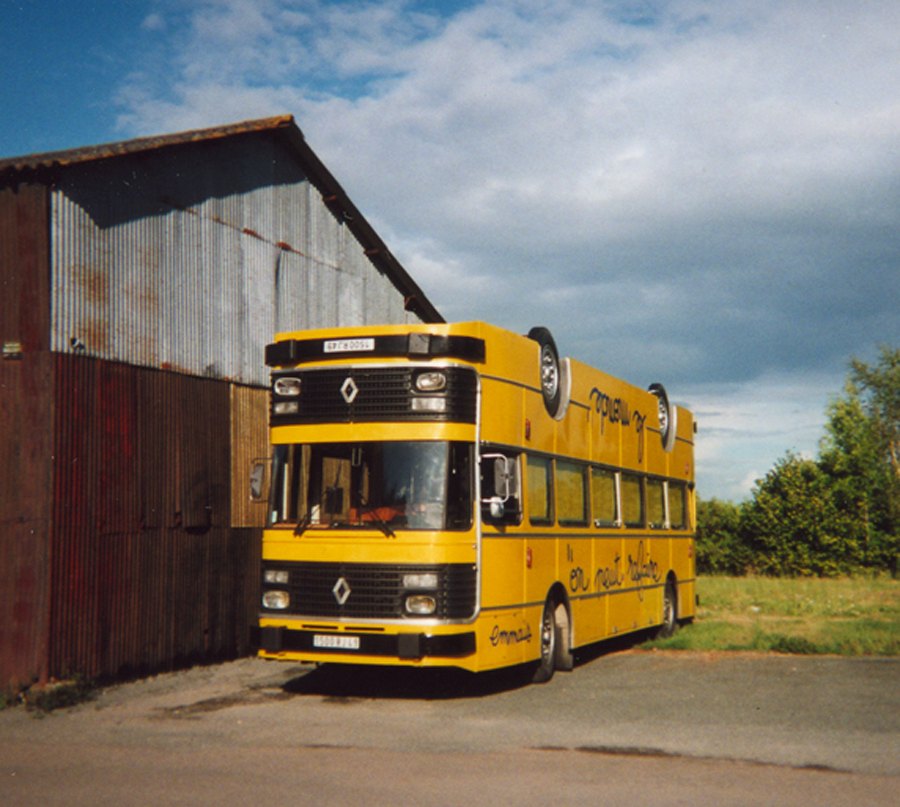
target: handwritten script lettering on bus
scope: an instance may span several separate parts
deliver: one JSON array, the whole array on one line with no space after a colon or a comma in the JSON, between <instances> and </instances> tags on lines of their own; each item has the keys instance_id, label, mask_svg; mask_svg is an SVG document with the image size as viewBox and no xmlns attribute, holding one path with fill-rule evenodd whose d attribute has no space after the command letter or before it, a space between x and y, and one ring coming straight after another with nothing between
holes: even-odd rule
<instances>
[{"instance_id":1,"label":"handwritten script lettering on bus","mask_svg":"<svg viewBox=\"0 0 900 807\"><path fill-rule=\"evenodd\" d=\"M631 581L640 583L642 580L647 579L657 582L661 579L657 562L645 556L645 551L643 541L640 541L638 548L638 557L633 559L629 554L628 563L628 573Z\"/></svg>"},{"instance_id":2,"label":"handwritten script lettering on bus","mask_svg":"<svg viewBox=\"0 0 900 807\"><path fill-rule=\"evenodd\" d=\"M593 411L600 416L600 430L601 436L605 431L605 425L607 421L611 424L620 424L624 427L631 425L633 419L638 440L638 462L643 461L644 439L644 427L646 416L642 415L636 410L632 412L627 401L621 398L612 398L595 386L590 393L590 398L593 404Z\"/></svg>"},{"instance_id":3,"label":"handwritten script lettering on bus","mask_svg":"<svg viewBox=\"0 0 900 807\"><path fill-rule=\"evenodd\" d=\"M622 558L616 554L612 566L598 567L593 578L593 585L596 592L622 587L627 579L640 586L644 580L660 581L661 577L658 563L647 555L643 541L638 546L636 558L629 554L627 561L627 575L621 568ZM573 567L569 575L569 583L571 592L575 593L588 591L591 584L584 571L581 567Z\"/></svg>"},{"instance_id":4,"label":"handwritten script lettering on bus","mask_svg":"<svg viewBox=\"0 0 900 807\"><path fill-rule=\"evenodd\" d=\"M585 591L589 588L590 582L586 580L584 570L580 567L574 567L570 573L570 589L572 592Z\"/></svg>"},{"instance_id":5,"label":"handwritten script lettering on bus","mask_svg":"<svg viewBox=\"0 0 900 807\"><path fill-rule=\"evenodd\" d=\"M620 398L612 398L594 386L589 396L593 402L595 412L601 416L601 434L603 434L606 420L613 424L621 422L625 426L629 425L631 421L629 405L626 401Z\"/></svg>"},{"instance_id":6,"label":"handwritten script lettering on bus","mask_svg":"<svg viewBox=\"0 0 900 807\"><path fill-rule=\"evenodd\" d=\"M613 565L597 569L594 579L595 588L599 592L601 585L603 589L608 589L622 586L624 579L620 569L621 557L616 555Z\"/></svg>"},{"instance_id":7,"label":"handwritten script lettering on bus","mask_svg":"<svg viewBox=\"0 0 900 807\"><path fill-rule=\"evenodd\" d=\"M490 636L490 641L493 646L517 644L521 642L530 642L532 638L532 633L529 624L526 622L520 629L511 631L507 630L501 630L500 625L495 625Z\"/></svg>"}]
</instances>

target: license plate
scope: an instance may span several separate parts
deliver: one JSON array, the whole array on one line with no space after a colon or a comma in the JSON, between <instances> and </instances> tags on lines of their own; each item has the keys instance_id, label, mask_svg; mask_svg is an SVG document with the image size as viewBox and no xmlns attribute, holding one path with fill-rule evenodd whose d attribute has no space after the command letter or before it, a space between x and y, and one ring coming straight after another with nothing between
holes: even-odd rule
<instances>
[{"instance_id":1,"label":"license plate","mask_svg":"<svg viewBox=\"0 0 900 807\"><path fill-rule=\"evenodd\" d=\"M360 647L360 640L358 636L342 635L333 635L335 634L323 635L317 634L313 636L313 646L317 648L341 649L358 650Z\"/></svg>"},{"instance_id":2,"label":"license plate","mask_svg":"<svg viewBox=\"0 0 900 807\"><path fill-rule=\"evenodd\" d=\"M375 347L375 342L374 338L356 338L354 339L328 340L324 344L324 353L364 352L374 351Z\"/></svg>"}]
</instances>

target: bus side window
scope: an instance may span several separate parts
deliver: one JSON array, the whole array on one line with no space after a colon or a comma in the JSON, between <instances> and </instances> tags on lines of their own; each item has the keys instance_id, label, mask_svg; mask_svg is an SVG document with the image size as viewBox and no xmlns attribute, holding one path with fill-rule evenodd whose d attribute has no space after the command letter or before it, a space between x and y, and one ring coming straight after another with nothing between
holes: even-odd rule
<instances>
[{"instance_id":1,"label":"bus side window","mask_svg":"<svg viewBox=\"0 0 900 807\"><path fill-rule=\"evenodd\" d=\"M549 525L553 523L553 511L552 492L553 488L552 471L552 462L549 458L529 456L527 458L527 502L529 522L534 525Z\"/></svg>"},{"instance_id":2,"label":"bus side window","mask_svg":"<svg viewBox=\"0 0 900 807\"><path fill-rule=\"evenodd\" d=\"M653 479L647 479L647 492L648 520L651 528L661 529L665 527L665 494L664 485L661 480Z\"/></svg>"},{"instance_id":3,"label":"bus side window","mask_svg":"<svg viewBox=\"0 0 900 807\"><path fill-rule=\"evenodd\" d=\"M670 529L683 529L687 528L686 510L685 503L686 486L684 484L668 482L668 497Z\"/></svg>"},{"instance_id":4,"label":"bus side window","mask_svg":"<svg viewBox=\"0 0 900 807\"><path fill-rule=\"evenodd\" d=\"M623 520L626 527L644 527L644 500L641 479L638 475L627 473L621 473L621 491Z\"/></svg>"},{"instance_id":5,"label":"bus side window","mask_svg":"<svg viewBox=\"0 0 900 807\"><path fill-rule=\"evenodd\" d=\"M586 471L585 466L571 462L557 461L556 466L556 487L557 516L560 526L585 526L587 522Z\"/></svg>"},{"instance_id":6,"label":"bus side window","mask_svg":"<svg viewBox=\"0 0 900 807\"><path fill-rule=\"evenodd\" d=\"M595 527L608 527L620 525L617 502L615 472L607 469L593 468L591 472L591 483L592 519Z\"/></svg>"}]
</instances>

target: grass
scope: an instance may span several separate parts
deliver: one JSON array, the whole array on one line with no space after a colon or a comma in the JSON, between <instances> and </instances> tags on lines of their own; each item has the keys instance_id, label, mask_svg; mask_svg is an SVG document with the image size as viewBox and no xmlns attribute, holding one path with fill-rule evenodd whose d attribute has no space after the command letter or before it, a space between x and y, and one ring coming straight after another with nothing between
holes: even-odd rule
<instances>
[{"instance_id":1,"label":"grass","mask_svg":"<svg viewBox=\"0 0 900 807\"><path fill-rule=\"evenodd\" d=\"M74 675L72 680L54 681L46 685L34 685L15 695L5 693L0 701L0 709L13 707L22 703L28 711L40 716L52 713L54 710L74 706L92 700L96 697L97 687L96 683L80 675Z\"/></svg>"},{"instance_id":2,"label":"grass","mask_svg":"<svg viewBox=\"0 0 900 807\"><path fill-rule=\"evenodd\" d=\"M882 577L781 579L760 577L736 578L712 576L699 578L697 586L700 602L695 623L683 627L671 638L645 642L639 646L644 649L711 651L753 651L810 655L821 654L848 656L900 656L900 581ZM7 694L0 698L0 709L22 704L37 716L88 701L96 695L97 683L76 675L71 680L53 683L44 687L34 686L15 696Z\"/></svg>"},{"instance_id":3,"label":"grass","mask_svg":"<svg viewBox=\"0 0 900 807\"><path fill-rule=\"evenodd\" d=\"M695 623L684 627L669 639L647 642L641 647L706 651L750 651L851 656L900 656L900 581L882 577L864 577L837 579L804 578L800 579L700 577L697 586L700 602Z\"/></svg>"}]
</instances>

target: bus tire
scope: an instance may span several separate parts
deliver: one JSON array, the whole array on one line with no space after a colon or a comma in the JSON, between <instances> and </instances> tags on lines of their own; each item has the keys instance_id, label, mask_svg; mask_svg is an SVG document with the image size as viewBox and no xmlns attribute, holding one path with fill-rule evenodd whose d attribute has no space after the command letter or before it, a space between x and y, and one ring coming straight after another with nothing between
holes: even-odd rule
<instances>
[{"instance_id":1,"label":"bus tire","mask_svg":"<svg viewBox=\"0 0 900 807\"><path fill-rule=\"evenodd\" d=\"M670 402L664 386L660 383L654 383L649 386L648 391L655 395L658 400L660 427L660 435L665 453L671 453L675 446L677 427L677 410Z\"/></svg>"},{"instance_id":2,"label":"bus tire","mask_svg":"<svg viewBox=\"0 0 900 807\"><path fill-rule=\"evenodd\" d=\"M537 342L540 348L539 370L542 395L545 406L549 414L555 418L560 409L561 395L561 376L559 355L553 338L549 330L544 327L533 327L528 334L528 338Z\"/></svg>"},{"instance_id":3,"label":"bus tire","mask_svg":"<svg viewBox=\"0 0 900 807\"><path fill-rule=\"evenodd\" d=\"M662 612L662 620L657 632L657 638L670 638L676 631L678 626L677 617L677 592L674 579L670 576L667 580L664 588Z\"/></svg>"},{"instance_id":4,"label":"bus tire","mask_svg":"<svg viewBox=\"0 0 900 807\"><path fill-rule=\"evenodd\" d=\"M540 657L537 668L532 679L534 683L544 683L549 681L553 676L555 670L556 648L558 633L555 618L556 603L548 597L543 609L539 631Z\"/></svg>"},{"instance_id":5,"label":"bus tire","mask_svg":"<svg viewBox=\"0 0 900 807\"><path fill-rule=\"evenodd\" d=\"M570 629L569 631L570 618L567 606L564 602L558 602L555 611L555 618L556 636L554 670L568 672L574 668L574 655L569 646Z\"/></svg>"}]
</instances>

